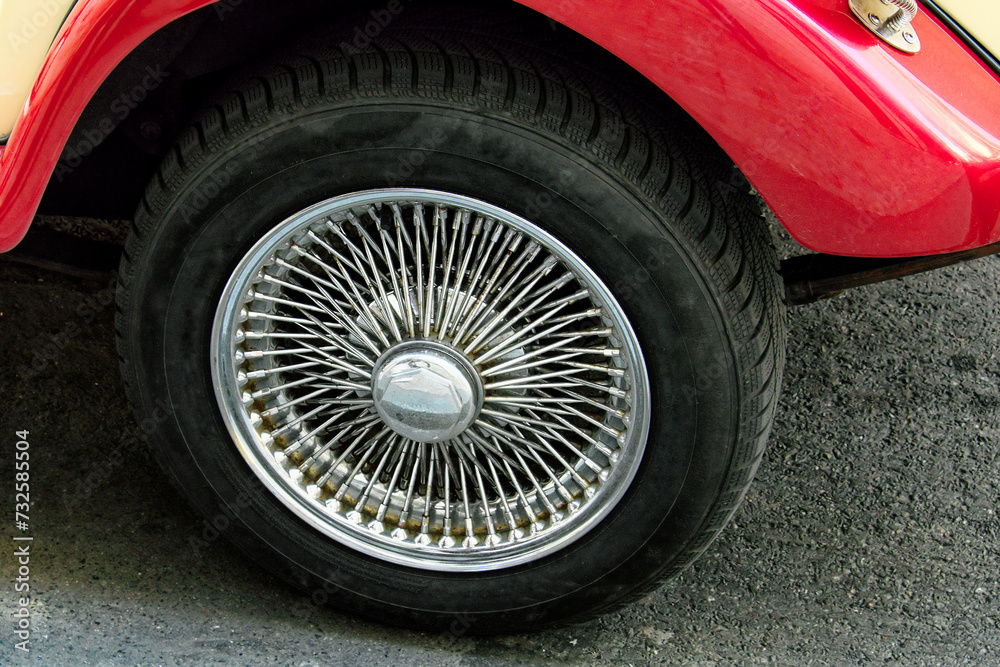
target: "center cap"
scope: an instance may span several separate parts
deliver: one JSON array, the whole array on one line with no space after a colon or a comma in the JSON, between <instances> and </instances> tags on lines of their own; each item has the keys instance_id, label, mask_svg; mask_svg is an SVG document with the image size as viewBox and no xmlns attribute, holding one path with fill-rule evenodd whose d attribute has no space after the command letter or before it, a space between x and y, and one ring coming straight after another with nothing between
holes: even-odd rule
<instances>
[{"instance_id":1,"label":"center cap","mask_svg":"<svg viewBox=\"0 0 1000 667\"><path fill-rule=\"evenodd\" d=\"M434 341L419 340L400 343L387 350L378 361L372 375L372 390L375 407L385 423L396 433L417 442L441 442L455 437L465 430L477 417L483 402L483 387L477 372L465 358L448 346Z\"/></svg>"}]
</instances>

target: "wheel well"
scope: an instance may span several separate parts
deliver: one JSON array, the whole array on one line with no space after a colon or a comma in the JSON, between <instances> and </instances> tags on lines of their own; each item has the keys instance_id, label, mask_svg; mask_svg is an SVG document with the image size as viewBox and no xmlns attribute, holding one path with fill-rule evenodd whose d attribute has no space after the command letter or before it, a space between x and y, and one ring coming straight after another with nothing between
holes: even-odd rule
<instances>
[{"instance_id":1,"label":"wheel well","mask_svg":"<svg viewBox=\"0 0 1000 667\"><path fill-rule=\"evenodd\" d=\"M40 213L129 220L156 168L198 110L208 102L215 91L244 66L302 34L334 22L355 21L357 38L363 41L365 28L377 35L378 20L395 20L422 8L449 6L456 12L467 12L470 26L487 27L502 16L546 23L554 38L563 40L591 67L623 69L635 79L635 90L656 106L676 106L664 93L614 56L574 32L511 0L489 0L471 5L443 0L291 0L221 0L169 24L146 39L113 70L82 112L51 177L39 209Z\"/></svg>"}]
</instances>

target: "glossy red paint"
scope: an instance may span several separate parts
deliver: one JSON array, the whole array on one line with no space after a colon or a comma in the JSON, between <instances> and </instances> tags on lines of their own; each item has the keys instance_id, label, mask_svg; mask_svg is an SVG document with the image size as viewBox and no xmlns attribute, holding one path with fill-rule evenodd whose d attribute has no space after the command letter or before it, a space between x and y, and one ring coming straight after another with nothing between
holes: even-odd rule
<instances>
[{"instance_id":1,"label":"glossy red paint","mask_svg":"<svg viewBox=\"0 0 1000 667\"><path fill-rule=\"evenodd\" d=\"M103 80L126 55L153 32L184 14L211 3L211 0L159 0L155 2L111 0L79 0L56 38L22 112L0 157L0 252L11 249L26 232L62 150L78 117Z\"/></svg>"},{"instance_id":2,"label":"glossy red paint","mask_svg":"<svg viewBox=\"0 0 1000 667\"><path fill-rule=\"evenodd\" d=\"M976 247L1000 237L1000 81L927 12L921 11L914 24L924 48L910 57L882 44L850 15L847 0L703 0L696 2L565 0L520 0L604 46L647 76L705 127L736 162L796 239L814 250L848 255L891 256L930 254Z\"/></svg>"},{"instance_id":3,"label":"glossy red paint","mask_svg":"<svg viewBox=\"0 0 1000 667\"><path fill-rule=\"evenodd\" d=\"M597 42L638 69L688 111L728 152L797 240L816 251L859 256L903 256L958 251L1000 239L1000 81L934 18L922 11L914 23L924 45L920 54L905 56L882 44L850 15L846 0L701 0L697 2L663 2L656 0L519 0ZM174 0L153 3L83 0L61 33L0 163L0 250L9 248L23 235L74 122L99 83L122 57L152 31L186 12L209 3L205 0Z\"/></svg>"}]
</instances>

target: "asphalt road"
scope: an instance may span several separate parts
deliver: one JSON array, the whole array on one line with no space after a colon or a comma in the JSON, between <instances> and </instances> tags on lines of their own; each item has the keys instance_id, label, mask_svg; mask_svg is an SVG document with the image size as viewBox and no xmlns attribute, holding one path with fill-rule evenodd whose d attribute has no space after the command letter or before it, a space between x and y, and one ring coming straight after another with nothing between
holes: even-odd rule
<instances>
[{"instance_id":1,"label":"asphalt road","mask_svg":"<svg viewBox=\"0 0 1000 667\"><path fill-rule=\"evenodd\" d=\"M206 528L170 487L138 441L118 377L108 281L85 280L0 261L0 346L7 371L0 378L1 517L7 525L0 550L0 602L0 663L48 665L310 665L751 664L996 664L1000 659L1000 534L996 503L1000 454L1000 330L1000 259L991 259L846 293L842 298L789 311L789 344L784 396L769 450L742 510L702 560L678 579L622 611L582 625L514 637L486 638L429 636L364 622L334 611L309 609L301 595L240 558L222 539L199 545ZM30 533L31 653L15 650L14 535ZM13 527L15 434L29 429L31 472L30 530L20 534Z\"/></svg>"}]
</instances>

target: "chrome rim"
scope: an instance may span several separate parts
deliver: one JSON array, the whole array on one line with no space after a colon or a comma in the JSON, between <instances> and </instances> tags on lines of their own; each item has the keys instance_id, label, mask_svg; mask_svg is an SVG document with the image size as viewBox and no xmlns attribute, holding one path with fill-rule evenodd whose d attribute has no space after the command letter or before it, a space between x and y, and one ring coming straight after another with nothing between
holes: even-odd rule
<instances>
[{"instance_id":1,"label":"chrome rim","mask_svg":"<svg viewBox=\"0 0 1000 667\"><path fill-rule=\"evenodd\" d=\"M385 189L344 195L307 208L272 228L239 263L222 294L214 320L211 355L213 379L220 409L240 453L267 488L306 523L339 542L389 562L431 570L478 571L530 562L580 539L615 507L633 479L646 443L650 406L648 382L639 343L620 306L600 278L573 252L534 223L480 200L431 190Z\"/></svg>"}]
</instances>

